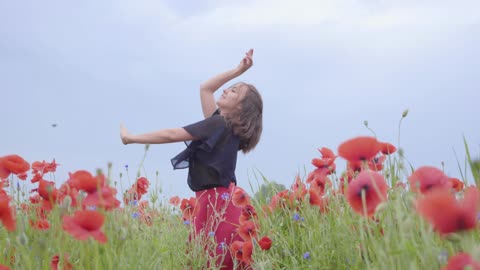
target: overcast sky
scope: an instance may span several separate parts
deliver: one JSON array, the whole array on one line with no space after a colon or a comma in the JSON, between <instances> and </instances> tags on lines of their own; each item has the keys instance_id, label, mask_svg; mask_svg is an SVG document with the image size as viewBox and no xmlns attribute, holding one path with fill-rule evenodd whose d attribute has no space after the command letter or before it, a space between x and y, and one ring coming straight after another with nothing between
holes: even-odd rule
<instances>
[{"instance_id":1,"label":"overcast sky","mask_svg":"<svg viewBox=\"0 0 480 270\"><path fill-rule=\"evenodd\" d=\"M231 82L244 81L256 85L264 98L264 130L259 146L249 155L238 154L237 176L240 185L250 190L249 181L255 183L254 172L258 170L269 179L289 186L298 172L303 176L314 168L309 161L319 155L317 148L328 147L335 151L340 143L355 136L372 134L363 124L366 119L379 139L398 145L398 125L403 111L409 108L409 115L402 121L400 143L409 162L415 167L429 165L440 167L443 161L447 175L460 178L455 152L463 168L465 157L463 135L467 140L475 157L480 155L480 52L480 2L476 0L368 0L315 0L295 1L273 0L229 1L222 0L196 1L156 0L12 1L2 0L0 4L0 113L2 120L0 155L19 154L29 161L54 159L61 164L55 176L58 185L68 178L68 172L84 169L94 172L96 168L106 169L108 161L113 163L113 178L118 182L120 172L125 173L124 165L130 165L130 181L123 176L123 187L131 185L144 152L142 145L122 145L119 136L119 126L122 121L133 134L183 126L203 119L198 92L200 83L220 72L236 66L249 48L255 48L254 65L247 73ZM173 170L169 160L185 148L183 143L151 146L144 164L147 177L161 185L166 197L173 195L193 196L186 183L187 170ZM339 159L339 174L345 166Z\"/></svg>"}]
</instances>

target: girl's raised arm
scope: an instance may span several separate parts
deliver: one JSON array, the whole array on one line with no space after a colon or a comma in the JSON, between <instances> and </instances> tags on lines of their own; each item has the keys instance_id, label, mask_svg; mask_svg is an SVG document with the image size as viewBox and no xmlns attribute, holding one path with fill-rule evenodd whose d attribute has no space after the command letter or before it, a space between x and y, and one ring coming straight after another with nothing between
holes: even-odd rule
<instances>
[{"instance_id":1,"label":"girl's raised arm","mask_svg":"<svg viewBox=\"0 0 480 270\"><path fill-rule=\"evenodd\" d=\"M240 63L236 68L226 71L215 76L200 85L200 95L203 113L205 118L207 118L211 116L217 108L215 102L214 96L214 92L227 82L241 75L253 65L253 49L250 49L246 54L246 56L242 59Z\"/></svg>"}]
</instances>

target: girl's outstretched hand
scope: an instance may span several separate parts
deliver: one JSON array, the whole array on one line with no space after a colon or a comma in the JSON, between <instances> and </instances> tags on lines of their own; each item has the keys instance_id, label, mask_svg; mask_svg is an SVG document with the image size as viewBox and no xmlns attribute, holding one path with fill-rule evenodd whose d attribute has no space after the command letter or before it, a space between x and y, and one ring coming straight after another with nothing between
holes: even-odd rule
<instances>
[{"instance_id":1,"label":"girl's outstretched hand","mask_svg":"<svg viewBox=\"0 0 480 270\"><path fill-rule=\"evenodd\" d=\"M246 55L242 60L239 65L238 68L242 73L246 71L251 67L253 66L253 49L250 49L246 54Z\"/></svg>"},{"instance_id":2,"label":"girl's outstretched hand","mask_svg":"<svg viewBox=\"0 0 480 270\"><path fill-rule=\"evenodd\" d=\"M120 127L120 136L123 144L126 145L129 143L129 139L128 138L130 134L123 124L121 124Z\"/></svg>"}]
</instances>

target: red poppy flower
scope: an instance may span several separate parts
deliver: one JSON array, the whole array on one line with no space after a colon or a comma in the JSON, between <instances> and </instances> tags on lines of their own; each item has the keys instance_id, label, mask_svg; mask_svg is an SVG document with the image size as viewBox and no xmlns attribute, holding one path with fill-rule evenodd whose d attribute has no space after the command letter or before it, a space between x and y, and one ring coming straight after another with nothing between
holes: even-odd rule
<instances>
[{"instance_id":1,"label":"red poppy flower","mask_svg":"<svg viewBox=\"0 0 480 270\"><path fill-rule=\"evenodd\" d=\"M240 224L248 220L252 220L256 218L257 216L257 214L255 209L251 204L245 205L247 206L242 207L241 216L240 214L239 220Z\"/></svg>"},{"instance_id":2,"label":"red poppy flower","mask_svg":"<svg viewBox=\"0 0 480 270\"><path fill-rule=\"evenodd\" d=\"M139 209L139 220L140 220L144 223L149 226L152 226L153 223L152 216L144 210L143 209Z\"/></svg>"},{"instance_id":3,"label":"red poppy flower","mask_svg":"<svg viewBox=\"0 0 480 270\"><path fill-rule=\"evenodd\" d=\"M244 243L245 242L241 241L235 240L230 246L231 251L233 255L237 260L241 261L243 258L243 250L242 250Z\"/></svg>"},{"instance_id":4,"label":"red poppy flower","mask_svg":"<svg viewBox=\"0 0 480 270\"><path fill-rule=\"evenodd\" d=\"M181 212L182 211L184 219L189 220L195 215L196 209L196 199L193 197L189 198L191 199L182 199L180 207Z\"/></svg>"},{"instance_id":5,"label":"red poppy flower","mask_svg":"<svg viewBox=\"0 0 480 270\"><path fill-rule=\"evenodd\" d=\"M136 191L141 195L143 195L147 193L148 191L149 183L148 179L144 177L139 177L141 178L138 178L135 185L136 187Z\"/></svg>"},{"instance_id":6,"label":"red poppy flower","mask_svg":"<svg viewBox=\"0 0 480 270\"><path fill-rule=\"evenodd\" d=\"M10 270L10 268L4 265L0 264L0 270Z\"/></svg>"},{"instance_id":7,"label":"red poppy flower","mask_svg":"<svg viewBox=\"0 0 480 270\"><path fill-rule=\"evenodd\" d=\"M241 207L245 206L249 204L250 204L250 196L241 188L237 186L234 191L232 197L232 202L234 206Z\"/></svg>"},{"instance_id":8,"label":"red poppy flower","mask_svg":"<svg viewBox=\"0 0 480 270\"><path fill-rule=\"evenodd\" d=\"M230 248L235 258L240 261L247 264L248 265L252 262L252 258L251 258L253 250L253 245L251 241L246 241L244 242L236 240L230 246Z\"/></svg>"},{"instance_id":9,"label":"red poppy flower","mask_svg":"<svg viewBox=\"0 0 480 270\"><path fill-rule=\"evenodd\" d=\"M131 205L137 202L141 199L141 195L135 191L135 187L133 187L124 192L123 200L126 206L127 205Z\"/></svg>"},{"instance_id":10,"label":"red poppy flower","mask_svg":"<svg viewBox=\"0 0 480 270\"><path fill-rule=\"evenodd\" d=\"M148 201L143 200L139 202L137 207L140 211L145 210L149 207L149 205Z\"/></svg>"},{"instance_id":11,"label":"red poppy flower","mask_svg":"<svg viewBox=\"0 0 480 270\"><path fill-rule=\"evenodd\" d=\"M180 200L179 196L174 196L169 199L170 204L175 205L173 206L178 206L180 204Z\"/></svg>"},{"instance_id":12,"label":"red poppy flower","mask_svg":"<svg viewBox=\"0 0 480 270\"><path fill-rule=\"evenodd\" d=\"M356 178L351 181L347 187L346 193L347 199L350 205L354 211L360 214L369 216L373 215L378 205L379 204L387 199L387 191L388 187L383 176L375 172L366 170L359 173ZM365 210L362 200L362 192L366 193L365 194Z\"/></svg>"},{"instance_id":13,"label":"red poppy flower","mask_svg":"<svg viewBox=\"0 0 480 270\"><path fill-rule=\"evenodd\" d=\"M249 220L241 224L240 225L237 230L239 235L245 240L249 240L253 238L256 238L258 229L256 225L253 221Z\"/></svg>"},{"instance_id":14,"label":"red poppy flower","mask_svg":"<svg viewBox=\"0 0 480 270\"><path fill-rule=\"evenodd\" d=\"M87 171L83 170L79 170L70 175L68 182L71 186L77 188L78 190L82 190L88 193L92 193L96 191L105 185L105 176L102 174L98 175L94 177L92 174Z\"/></svg>"},{"instance_id":15,"label":"red poppy flower","mask_svg":"<svg viewBox=\"0 0 480 270\"><path fill-rule=\"evenodd\" d=\"M21 180L26 180L28 176L27 173L19 173L21 174L17 174L17 177Z\"/></svg>"},{"instance_id":16,"label":"red poppy flower","mask_svg":"<svg viewBox=\"0 0 480 270\"><path fill-rule=\"evenodd\" d=\"M56 164L55 159L52 159L54 160L50 163L47 163L44 159L42 162L36 161L32 163L32 173L35 174L39 173L39 174L43 175L49 172L55 172L57 167L60 164Z\"/></svg>"},{"instance_id":17,"label":"red poppy flower","mask_svg":"<svg viewBox=\"0 0 480 270\"><path fill-rule=\"evenodd\" d=\"M53 208L52 204L48 201L44 200L38 195L35 196L30 198L32 203L31 204L27 204L23 203L20 205L21 209L26 212L30 215L34 215L37 219L47 219L48 214L52 209Z\"/></svg>"},{"instance_id":18,"label":"red poppy flower","mask_svg":"<svg viewBox=\"0 0 480 270\"><path fill-rule=\"evenodd\" d=\"M33 229L42 230L48 230L50 226L49 221L45 219L38 219L36 220L29 220L30 225Z\"/></svg>"},{"instance_id":19,"label":"red poppy flower","mask_svg":"<svg viewBox=\"0 0 480 270\"><path fill-rule=\"evenodd\" d=\"M69 185L67 181L61 185L59 189L57 189L57 198L59 203L63 203L65 200L65 198L69 197L70 202L70 206L75 207L79 204L77 199L78 195L78 190L75 188Z\"/></svg>"},{"instance_id":20,"label":"red poppy flower","mask_svg":"<svg viewBox=\"0 0 480 270\"><path fill-rule=\"evenodd\" d=\"M320 159L316 158L312 159L312 164L318 168L323 168L328 169L329 174L334 172L336 167L334 162L337 156L329 149L325 147L318 149L322 156Z\"/></svg>"},{"instance_id":21,"label":"red poppy flower","mask_svg":"<svg viewBox=\"0 0 480 270\"><path fill-rule=\"evenodd\" d=\"M383 155L376 157L368 161L368 164L367 164L370 170L376 171L380 171L383 170L384 167L383 164L384 163L386 159L386 155Z\"/></svg>"},{"instance_id":22,"label":"red poppy flower","mask_svg":"<svg viewBox=\"0 0 480 270\"><path fill-rule=\"evenodd\" d=\"M326 147L322 147L322 148L317 150L321 153L322 157L323 158L327 158L336 159L337 156L336 156L332 150Z\"/></svg>"},{"instance_id":23,"label":"red poppy flower","mask_svg":"<svg viewBox=\"0 0 480 270\"><path fill-rule=\"evenodd\" d=\"M454 256L450 257L448 262L447 265L441 270L460 270L467 269L476 270L480 270L480 263L476 261L474 261L470 254L466 253L459 253Z\"/></svg>"},{"instance_id":24,"label":"red poppy flower","mask_svg":"<svg viewBox=\"0 0 480 270\"><path fill-rule=\"evenodd\" d=\"M26 173L30 168L30 164L27 162L21 157L17 155L7 155L9 156L0 157L0 178L6 179L11 173L16 174L16 175Z\"/></svg>"},{"instance_id":25,"label":"red poppy flower","mask_svg":"<svg viewBox=\"0 0 480 270\"><path fill-rule=\"evenodd\" d=\"M270 198L270 203L268 204L268 208L267 210L264 206L263 210L265 210L270 213L273 213L274 210L278 208L277 207L281 206L280 203L281 198L280 197L277 192L277 194L273 195L271 199Z\"/></svg>"},{"instance_id":26,"label":"red poppy flower","mask_svg":"<svg viewBox=\"0 0 480 270\"><path fill-rule=\"evenodd\" d=\"M303 201L304 198L308 191L305 184L302 181L299 176L300 175L297 175L295 181L295 183L291 186L291 190L289 198L291 202L298 201Z\"/></svg>"},{"instance_id":27,"label":"red poppy flower","mask_svg":"<svg viewBox=\"0 0 480 270\"><path fill-rule=\"evenodd\" d=\"M242 262L247 263L245 264L250 265L252 262L253 244L252 240L248 240L250 241L245 241L242 247Z\"/></svg>"},{"instance_id":28,"label":"red poppy flower","mask_svg":"<svg viewBox=\"0 0 480 270\"><path fill-rule=\"evenodd\" d=\"M347 161L347 170L350 171L355 172L359 172L361 171L368 166L367 162L365 161Z\"/></svg>"},{"instance_id":29,"label":"red poppy flower","mask_svg":"<svg viewBox=\"0 0 480 270\"><path fill-rule=\"evenodd\" d=\"M319 181L319 183L325 183L326 181L327 176L329 173L328 169L322 168L318 168L308 174L306 181L306 183L310 184L310 183L315 181Z\"/></svg>"},{"instance_id":30,"label":"red poppy flower","mask_svg":"<svg viewBox=\"0 0 480 270\"><path fill-rule=\"evenodd\" d=\"M367 161L375 157L377 153L378 153L380 149L380 145L376 138L372 137L368 137L357 137L346 141L341 144L338 148L338 155L346 160L351 162L362 161Z\"/></svg>"},{"instance_id":31,"label":"red poppy flower","mask_svg":"<svg viewBox=\"0 0 480 270\"><path fill-rule=\"evenodd\" d=\"M309 190L309 202L311 205L315 205L319 207L322 213L326 211L326 208L328 201L327 197L322 197L322 195L319 191L314 188L311 187Z\"/></svg>"},{"instance_id":32,"label":"red poppy flower","mask_svg":"<svg viewBox=\"0 0 480 270\"><path fill-rule=\"evenodd\" d=\"M2 164L2 160L0 158L0 182L3 179L7 179L9 177L10 173L10 171L5 168Z\"/></svg>"},{"instance_id":33,"label":"red poppy flower","mask_svg":"<svg viewBox=\"0 0 480 270\"><path fill-rule=\"evenodd\" d=\"M319 191L319 195L324 195L326 191L327 187L332 187L332 183L330 179L327 177L324 178L315 178L315 180L311 182L310 187L311 190L312 188Z\"/></svg>"},{"instance_id":34,"label":"red poppy flower","mask_svg":"<svg viewBox=\"0 0 480 270\"><path fill-rule=\"evenodd\" d=\"M347 167L347 171L343 172L341 176L340 177L338 188L338 193L343 194L345 193L345 189L352 180L356 177L357 173Z\"/></svg>"},{"instance_id":35,"label":"red poppy flower","mask_svg":"<svg viewBox=\"0 0 480 270\"><path fill-rule=\"evenodd\" d=\"M5 195L7 195L7 193L4 189L3 191L4 184L5 183L0 180L0 196Z\"/></svg>"},{"instance_id":36,"label":"red poppy flower","mask_svg":"<svg viewBox=\"0 0 480 270\"><path fill-rule=\"evenodd\" d=\"M265 236L261 238L258 242L258 243L262 250L268 250L270 249L272 244L272 240L269 237Z\"/></svg>"},{"instance_id":37,"label":"red poppy flower","mask_svg":"<svg viewBox=\"0 0 480 270\"><path fill-rule=\"evenodd\" d=\"M435 229L441 234L446 234L457 231L474 229L477 225L477 215L479 207L480 197L480 192L476 187L471 187L466 190L462 201L457 201L454 194L452 194L448 189L436 189L426 194L416 202L416 208L419 213L432 224Z\"/></svg>"},{"instance_id":38,"label":"red poppy flower","mask_svg":"<svg viewBox=\"0 0 480 270\"><path fill-rule=\"evenodd\" d=\"M460 180L457 178L449 178L449 180L451 188L457 192L459 192L464 189L464 183Z\"/></svg>"},{"instance_id":39,"label":"red poppy flower","mask_svg":"<svg viewBox=\"0 0 480 270\"><path fill-rule=\"evenodd\" d=\"M311 163L318 168L327 168L333 164L334 164L334 160L330 158L326 158L318 159L320 158L316 158L312 159Z\"/></svg>"},{"instance_id":40,"label":"red poppy flower","mask_svg":"<svg viewBox=\"0 0 480 270\"><path fill-rule=\"evenodd\" d=\"M295 198L294 193L291 193L290 190L286 189L286 190L281 191L274 195L271 199L269 205L272 210L273 210L279 207L282 208L293 208Z\"/></svg>"},{"instance_id":41,"label":"red poppy flower","mask_svg":"<svg viewBox=\"0 0 480 270\"><path fill-rule=\"evenodd\" d=\"M116 196L116 189L106 186L105 186L95 192L90 193L84 198L81 205L85 208L93 206L107 210L112 210L120 206L120 201L116 199L115 194Z\"/></svg>"},{"instance_id":42,"label":"red poppy flower","mask_svg":"<svg viewBox=\"0 0 480 270\"><path fill-rule=\"evenodd\" d=\"M59 268L60 256L58 255L56 255L52 257L51 262L51 266L52 270L58 270ZM65 253L63 260L63 267L60 269L65 270L69 270L73 269L73 265L69 262L67 253L66 255Z\"/></svg>"},{"instance_id":43,"label":"red poppy flower","mask_svg":"<svg viewBox=\"0 0 480 270\"><path fill-rule=\"evenodd\" d=\"M395 146L390 143L385 142L381 142L380 145L380 152L385 155L389 155L395 153L397 149Z\"/></svg>"},{"instance_id":44,"label":"red poppy flower","mask_svg":"<svg viewBox=\"0 0 480 270\"><path fill-rule=\"evenodd\" d=\"M14 231L16 228L16 223L14 213L14 209L9 205L10 199L7 195L1 195L0 193L0 220L5 227L10 231Z\"/></svg>"},{"instance_id":45,"label":"red poppy flower","mask_svg":"<svg viewBox=\"0 0 480 270\"><path fill-rule=\"evenodd\" d=\"M39 173L35 173L33 176L33 177L30 181L32 182L30 183L34 183L38 182L38 181L43 179L43 175Z\"/></svg>"},{"instance_id":46,"label":"red poppy flower","mask_svg":"<svg viewBox=\"0 0 480 270\"><path fill-rule=\"evenodd\" d=\"M406 188L406 184L402 182L397 182L395 186L395 188L401 189L405 190Z\"/></svg>"},{"instance_id":47,"label":"red poppy flower","mask_svg":"<svg viewBox=\"0 0 480 270\"><path fill-rule=\"evenodd\" d=\"M440 188L445 189L449 189L450 187L449 177L442 172L441 170L434 167L428 166L424 166L415 170L412 175L408 178L409 184L410 182L410 187L413 192L419 192L423 194L433 189Z\"/></svg>"},{"instance_id":48,"label":"red poppy flower","mask_svg":"<svg viewBox=\"0 0 480 270\"><path fill-rule=\"evenodd\" d=\"M39 181L39 185L37 190L40 196L45 200L55 202L57 198L57 190L55 187L55 183L52 181L47 181L42 179L42 180Z\"/></svg>"},{"instance_id":49,"label":"red poppy flower","mask_svg":"<svg viewBox=\"0 0 480 270\"><path fill-rule=\"evenodd\" d=\"M99 229L103 226L105 219L104 215L96 211L83 210L79 210L74 213L74 216L63 216L63 229L75 238L79 240L86 240L92 237L96 240L101 243L105 243L107 240L106 235Z\"/></svg>"}]
</instances>

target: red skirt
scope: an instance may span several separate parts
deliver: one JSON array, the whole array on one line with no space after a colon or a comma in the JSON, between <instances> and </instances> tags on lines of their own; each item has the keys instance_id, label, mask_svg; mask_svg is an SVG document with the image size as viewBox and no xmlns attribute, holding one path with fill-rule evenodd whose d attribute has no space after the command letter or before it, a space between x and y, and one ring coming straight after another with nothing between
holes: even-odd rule
<instances>
[{"instance_id":1,"label":"red skirt","mask_svg":"<svg viewBox=\"0 0 480 270\"><path fill-rule=\"evenodd\" d=\"M242 241L241 237L236 233L239 226L239 218L241 214L241 208L234 206L232 202L232 196L236 186L232 183L229 188L219 187L196 192L196 212L193 218L193 223L195 230L195 237L198 239L210 240L210 237L214 239L213 246L206 247L209 251L210 256L216 259L216 266L226 270L233 269L234 265L234 260L230 252L230 244L236 240Z\"/></svg>"}]
</instances>

